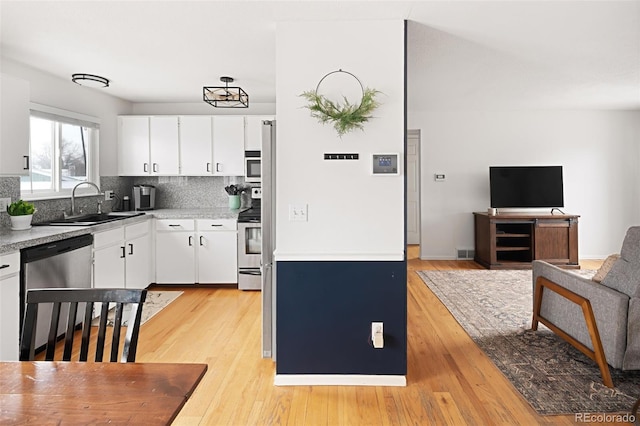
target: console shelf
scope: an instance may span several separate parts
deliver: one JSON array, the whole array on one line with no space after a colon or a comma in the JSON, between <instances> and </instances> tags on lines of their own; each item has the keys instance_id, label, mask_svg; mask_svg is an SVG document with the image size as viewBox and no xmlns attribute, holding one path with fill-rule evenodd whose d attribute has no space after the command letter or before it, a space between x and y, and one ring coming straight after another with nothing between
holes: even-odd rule
<instances>
[{"instance_id":1,"label":"console shelf","mask_svg":"<svg viewBox=\"0 0 640 426\"><path fill-rule=\"evenodd\" d=\"M578 215L524 214L507 214L491 215L481 212L474 212L475 242L475 261L490 269L530 269L532 260L543 260L564 268L579 269L578 256Z\"/></svg>"}]
</instances>

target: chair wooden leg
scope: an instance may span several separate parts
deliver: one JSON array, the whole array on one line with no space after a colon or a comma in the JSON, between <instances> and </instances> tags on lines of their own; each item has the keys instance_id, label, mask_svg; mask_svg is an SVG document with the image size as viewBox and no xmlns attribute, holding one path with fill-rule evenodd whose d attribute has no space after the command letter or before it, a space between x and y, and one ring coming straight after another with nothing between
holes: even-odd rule
<instances>
[{"instance_id":1,"label":"chair wooden leg","mask_svg":"<svg viewBox=\"0 0 640 426\"><path fill-rule=\"evenodd\" d=\"M531 327L533 331L536 331L538 328L540 309L541 311L542 295L544 290L543 286L539 284L539 280L537 280L535 287L534 295L533 312L532 325Z\"/></svg>"},{"instance_id":2,"label":"chair wooden leg","mask_svg":"<svg viewBox=\"0 0 640 426\"><path fill-rule=\"evenodd\" d=\"M609 368L599 334L594 314L590 303L588 300L584 299L581 305L594 350L595 359L600 369L603 381L606 386L610 388L614 387Z\"/></svg>"},{"instance_id":3,"label":"chair wooden leg","mask_svg":"<svg viewBox=\"0 0 640 426\"><path fill-rule=\"evenodd\" d=\"M591 359L595 361L599 367L604 384L608 387L613 388L613 382L611 377L609 368L599 334L592 307L589 300L543 277L538 277L536 283L534 309L532 325L533 330L537 329L538 322L542 323L562 338L575 347ZM581 307L585 321L591 340L594 349L592 350L540 315L542 296L545 287Z\"/></svg>"}]
</instances>

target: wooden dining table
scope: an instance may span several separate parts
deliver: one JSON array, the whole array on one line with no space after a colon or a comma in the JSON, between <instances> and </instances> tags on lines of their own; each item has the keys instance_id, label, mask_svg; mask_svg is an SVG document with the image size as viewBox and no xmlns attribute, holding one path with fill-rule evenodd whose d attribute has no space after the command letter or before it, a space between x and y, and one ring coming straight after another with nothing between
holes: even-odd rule
<instances>
[{"instance_id":1,"label":"wooden dining table","mask_svg":"<svg viewBox=\"0 0 640 426\"><path fill-rule=\"evenodd\" d=\"M27 424L125 424L163 425L171 423L193 392L207 370L207 364L151 363L111 363L34 361L30 362L0 362L0 424L22 425Z\"/></svg>"}]
</instances>

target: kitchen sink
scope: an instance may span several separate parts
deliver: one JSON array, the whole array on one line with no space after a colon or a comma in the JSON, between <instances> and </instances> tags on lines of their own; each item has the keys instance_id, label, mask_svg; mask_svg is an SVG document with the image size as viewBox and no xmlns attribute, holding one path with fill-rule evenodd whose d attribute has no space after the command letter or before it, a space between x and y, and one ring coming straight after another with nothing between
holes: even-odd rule
<instances>
[{"instance_id":1,"label":"kitchen sink","mask_svg":"<svg viewBox=\"0 0 640 426\"><path fill-rule=\"evenodd\" d=\"M98 213L79 215L51 221L38 223L33 225L63 226L91 226L109 222L116 221L145 214L142 212L114 212L110 213Z\"/></svg>"}]
</instances>

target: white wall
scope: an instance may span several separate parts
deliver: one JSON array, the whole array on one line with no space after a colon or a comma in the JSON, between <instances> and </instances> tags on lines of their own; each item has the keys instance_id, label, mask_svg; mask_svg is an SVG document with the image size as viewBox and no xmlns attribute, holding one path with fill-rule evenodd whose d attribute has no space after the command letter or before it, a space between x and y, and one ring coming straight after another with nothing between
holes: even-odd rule
<instances>
[{"instance_id":1,"label":"white wall","mask_svg":"<svg viewBox=\"0 0 640 426\"><path fill-rule=\"evenodd\" d=\"M132 114L139 115L275 115L276 108L275 103L256 103L249 101L249 108L216 108L204 102L190 103L133 103Z\"/></svg>"},{"instance_id":2,"label":"white wall","mask_svg":"<svg viewBox=\"0 0 640 426\"><path fill-rule=\"evenodd\" d=\"M474 248L472 211L485 211L489 204L488 167L494 165L564 165L565 212L582 215L579 222L579 258L602 258L619 251L627 226L640 225L640 180L638 168L640 157L640 111L538 110L444 110L409 111L408 126L422 131L422 153L421 157L422 177L422 238L421 257L425 259L453 259L457 248ZM447 181L440 183L434 182L433 173L446 173Z\"/></svg>"},{"instance_id":3,"label":"white wall","mask_svg":"<svg viewBox=\"0 0 640 426\"><path fill-rule=\"evenodd\" d=\"M100 175L105 176L117 176L117 114L130 114L132 106L130 102L108 95L108 88L100 89L93 89L80 86L72 82L70 74L68 81L35 69L2 57L2 72L29 82L31 101L37 103L95 117L100 120Z\"/></svg>"},{"instance_id":4,"label":"white wall","mask_svg":"<svg viewBox=\"0 0 640 426\"><path fill-rule=\"evenodd\" d=\"M356 22L283 22L277 28L276 90L277 98L277 149L276 256L278 260L295 259L336 259L402 260L404 248L404 211L403 176L372 176L370 172L371 153L399 153L403 159L404 134L404 23L400 21L360 21ZM299 96L303 91L313 90L324 75L340 68L356 75L364 85L381 91L381 105L364 129L338 137L332 126L319 124L304 107L307 103ZM293 222L288 220L289 206L293 204L308 204L308 222ZM359 161L323 161L323 153L360 153Z\"/></svg>"}]
</instances>

